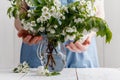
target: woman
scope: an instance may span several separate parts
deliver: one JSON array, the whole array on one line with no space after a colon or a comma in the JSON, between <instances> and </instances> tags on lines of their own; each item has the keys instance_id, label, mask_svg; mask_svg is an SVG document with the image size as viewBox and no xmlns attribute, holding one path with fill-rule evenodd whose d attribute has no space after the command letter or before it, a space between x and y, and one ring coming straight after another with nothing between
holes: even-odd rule
<instances>
[{"instance_id":1,"label":"woman","mask_svg":"<svg viewBox=\"0 0 120 80\"><path fill-rule=\"evenodd\" d=\"M74 42L76 43L71 42L67 45L66 46L66 53L67 51L66 58L66 67L69 68L92 68L97 67L99 66L98 61L96 47L96 42L94 37L93 36L92 38L93 34L89 34L89 35L85 41L85 43L86 43L88 44L83 45L78 41ZM26 33L28 32L24 30L23 31L22 26L19 20L20 19L15 19L15 27L17 28L18 32L18 36L21 37L22 37L23 41L22 45L21 50L20 62L23 63L21 62L27 61L29 64L31 68L35 68L41 65L40 60L38 58L36 53L37 53L38 42L42 40L42 37L40 36L33 36ZM98 12L97 10L97 16L102 17L104 17L104 13L102 9L100 4L99 4L100 6L97 5L98 9L97 8ZM63 5L66 5L70 3L76 1L74 0L60 0ZM23 5L21 6L26 7L26 5L24 1L23 0ZM96 3L100 1L101 3L101 0L97 0L97 2ZM21 8L21 12L23 11ZM26 34L28 35L25 35Z\"/></svg>"}]
</instances>

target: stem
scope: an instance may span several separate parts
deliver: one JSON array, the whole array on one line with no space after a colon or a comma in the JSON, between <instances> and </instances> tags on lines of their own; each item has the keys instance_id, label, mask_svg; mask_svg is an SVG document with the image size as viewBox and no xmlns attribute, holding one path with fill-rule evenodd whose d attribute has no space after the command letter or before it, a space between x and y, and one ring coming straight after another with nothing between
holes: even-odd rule
<instances>
[{"instance_id":1,"label":"stem","mask_svg":"<svg viewBox=\"0 0 120 80\"><path fill-rule=\"evenodd\" d=\"M47 51L48 53L47 58L47 62L46 67L48 67L48 65L51 66L54 70L54 67L52 66L56 65L54 58L52 52L53 54L53 50L55 50L56 53L56 49L55 49L53 44L53 40L50 41L48 41Z\"/></svg>"}]
</instances>

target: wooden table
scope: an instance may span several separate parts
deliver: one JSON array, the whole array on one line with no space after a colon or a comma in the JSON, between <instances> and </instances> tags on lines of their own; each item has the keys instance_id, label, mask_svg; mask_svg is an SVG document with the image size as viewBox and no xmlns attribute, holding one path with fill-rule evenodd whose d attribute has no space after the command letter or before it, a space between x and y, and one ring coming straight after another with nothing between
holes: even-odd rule
<instances>
[{"instance_id":1,"label":"wooden table","mask_svg":"<svg viewBox=\"0 0 120 80\"><path fill-rule=\"evenodd\" d=\"M38 76L34 70L31 71L27 73L13 73L12 71L8 70L0 70L0 80L120 80L120 71L119 69L105 68L95 68L97 69L93 68L92 69L88 68L84 69L80 68L81 69L75 68L77 69L73 68L69 68L64 69L61 73L61 75L48 77L44 76Z\"/></svg>"}]
</instances>

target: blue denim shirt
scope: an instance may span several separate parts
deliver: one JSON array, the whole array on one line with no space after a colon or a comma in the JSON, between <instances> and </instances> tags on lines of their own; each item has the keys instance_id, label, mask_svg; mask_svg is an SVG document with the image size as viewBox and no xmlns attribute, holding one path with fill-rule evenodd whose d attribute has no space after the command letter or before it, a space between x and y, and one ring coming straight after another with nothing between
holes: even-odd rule
<instances>
[{"instance_id":1,"label":"blue denim shirt","mask_svg":"<svg viewBox=\"0 0 120 80\"><path fill-rule=\"evenodd\" d=\"M65 67L70 68L94 68L99 66L98 61L98 59L96 47L96 42L95 38L93 38L91 44L87 50L88 51L86 51L82 53L71 52L70 50L66 49L66 65ZM41 65L39 58L37 56L37 51L38 43L37 45L33 45L31 46L24 43L22 43L21 52L20 61L21 63L25 61L27 61L29 64L31 68L35 68ZM55 67L55 70L58 71L64 67L64 64L63 65L60 61L59 63L60 59L60 57L57 57L56 55L55 59L57 64L62 64L60 65ZM60 0L63 5L66 5L70 3L76 1L74 0Z\"/></svg>"}]
</instances>

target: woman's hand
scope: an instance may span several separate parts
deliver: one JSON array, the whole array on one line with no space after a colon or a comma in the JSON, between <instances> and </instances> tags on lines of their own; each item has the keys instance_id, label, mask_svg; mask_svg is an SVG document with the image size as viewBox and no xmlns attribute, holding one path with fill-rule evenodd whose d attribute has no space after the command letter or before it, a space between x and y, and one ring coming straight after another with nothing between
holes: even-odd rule
<instances>
[{"instance_id":1,"label":"woman's hand","mask_svg":"<svg viewBox=\"0 0 120 80\"><path fill-rule=\"evenodd\" d=\"M28 33L28 31L24 30L22 27L21 20L20 22L19 18L16 18L15 21L15 26L18 31L18 36L23 39L23 42L29 44L29 45L36 44L43 39L42 38L41 36L34 36ZM23 0L20 5L21 6L20 9L20 14L25 13L27 13L27 11L29 8L30 7L26 4L25 0Z\"/></svg>"},{"instance_id":2,"label":"woman's hand","mask_svg":"<svg viewBox=\"0 0 120 80\"><path fill-rule=\"evenodd\" d=\"M95 36L96 33L95 32L91 32L83 43L82 44L79 40L74 43L72 42L65 47L68 48L70 51L75 52L79 52L80 53L86 51L89 46L91 42L92 37Z\"/></svg>"},{"instance_id":3,"label":"woman's hand","mask_svg":"<svg viewBox=\"0 0 120 80\"><path fill-rule=\"evenodd\" d=\"M28 11L30 7L29 7L25 1L26 0L23 0L20 5L20 14L25 13L27 13L27 9Z\"/></svg>"},{"instance_id":4,"label":"woman's hand","mask_svg":"<svg viewBox=\"0 0 120 80\"><path fill-rule=\"evenodd\" d=\"M28 33L28 31L24 30L22 30L18 32L18 36L22 38L24 43L26 43L30 45L40 43L38 42L42 40L42 37L40 36L34 36Z\"/></svg>"}]
</instances>

